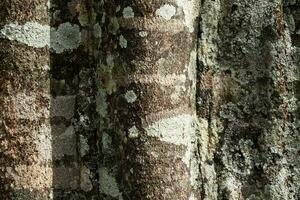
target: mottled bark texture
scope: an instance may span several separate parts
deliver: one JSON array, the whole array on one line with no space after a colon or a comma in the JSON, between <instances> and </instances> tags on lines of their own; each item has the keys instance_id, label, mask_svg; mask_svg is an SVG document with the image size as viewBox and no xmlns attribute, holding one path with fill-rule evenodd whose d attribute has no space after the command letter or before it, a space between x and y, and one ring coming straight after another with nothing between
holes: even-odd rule
<instances>
[{"instance_id":1,"label":"mottled bark texture","mask_svg":"<svg viewBox=\"0 0 300 200\"><path fill-rule=\"evenodd\" d=\"M195 199L199 196L196 190L194 164L191 160L193 156L193 143L195 132L195 76L196 53L196 28L195 23L198 13L199 2L186 0L163 0L145 1L135 0L125 1L112 0L102 2L102 39L99 65L97 73L99 77L97 106L100 119L99 131L101 155L99 167L99 175L101 199L130 199L134 200L147 199L176 199L180 200Z\"/></svg>"},{"instance_id":2,"label":"mottled bark texture","mask_svg":"<svg viewBox=\"0 0 300 200\"><path fill-rule=\"evenodd\" d=\"M94 25L96 28L96 15L95 11L97 4L92 0L51 0L50 4L51 28L50 42L51 48L51 93L52 97L51 106L51 121L53 141L52 140L53 156L53 195L54 199L97 199L99 188L96 176L98 155L97 144L97 129L95 121L96 114L95 109L95 95L96 91L94 81L94 77L96 65L95 60L96 55L94 51L96 47L94 33Z\"/></svg>"},{"instance_id":3,"label":"mottled bark texture","mask_svg":"<svg viewBox=\"0 0 300 200\"><path fill-rule=\"evenodd\" d=\"M100 0L0 0L0 200L40 200L45 199L156 200L300 200L300 195L300 120L300 0Z\"/></svg>"},{"instance_id":4,"label":"mottled bark texture","mask_svg":"<svg viewBox=\"0 0 300 200\"><path fill-rule=\"evenodd\" d=\"M300 198L300 190L299 135L299 39L299 19L300 1L262 0L217 0L213 1L205 0L202 3L198 55L199 59L197 93L197 112L199 119L201 167L200 166L203 185L202 197L207 200L220 199L262 199L284 200Z\"/></svg>"},{"instance_id":5,"label":"mottled bark texture","mask_svg":"<svg viewBox=\"0 0 300 200\"><path fill-rule=\"evenodd\" d=\"M50 122L50 93L49 62L49 50L38 42L33 34L26 32L26 29L18 29L19 25L23 25L27 22L37 22L26 24L30 27L41 23L41 26L49 24L47 1L43 0L34 1L30 0L4 0L0 2L0 66L0 110L0 199L18 199L22 200L41 199L47 199L51 197L52 177L52 170Z\"/></svg>"},{"instance_id":6,"label":"mottled bark texture","mask_svg":"<svg viewBox=\"0 0 300 200\"><path fill-rule=\"evenodd\" d=\"M99 30L96 23L95 4L92 0L87 1L73 0L66 1L58 0L5 0L0 2L0 70L1 75L0 106L0 150L0 199L90 199L97 198L99 187L96 177L97 171L97 145L95 115L95 94L94 83L96 47L94 29Z\"/></svg>"}]
</instances>

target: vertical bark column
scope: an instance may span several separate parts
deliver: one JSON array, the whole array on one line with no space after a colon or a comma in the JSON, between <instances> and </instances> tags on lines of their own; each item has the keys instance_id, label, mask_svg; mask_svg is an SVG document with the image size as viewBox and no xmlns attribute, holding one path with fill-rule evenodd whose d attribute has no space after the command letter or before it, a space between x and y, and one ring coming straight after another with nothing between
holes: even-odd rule
<instances>
[{"instance_id":1,"label":"vertical bark column","mask_svg":"<svg viewBox=\"0 0 300 200\"><path fill-rule=\"evenodd\" d=\"M295 29L296 20L287 15L288 8L283 9L283 1L279 0L273 1L204 1L201 26L203 30L200 38L199 57L201 69L199 73L198 104L198 115L203 127L208 130L202 135L203 155L204 161L200 164L205 178L210 177L209 181L203 186L207 188L203 196L207 199L299 199L299 175L298 162L295 156L299 148L296 144L299 140L299 123L297 91L299 76L299 64L295 64L295 60L299 61L297 48L292 46L297 44L295 36L289 29ZM296 2L291 0L291 15L295 13ZM287 24L285 20L292 22Z\"/></svg>"},{"instance_id":2,"label":"vertical bark column","mask_svg":"<svg viewBox=\"0 0 300 200\"><path fill-rule=\"evenodd\" d=\"M192 192L197 171L193 171L195 164L190 162L193 152L195 108L195 73L196 57L195 46L196 31L194 26L198 13L198 1L179 0L167 1L160 0L150 1L115 1L105 1L103 6L101 59L98 71L100 81L99 85L97 105L100 118L101 153L99 175L101 198L106 199L197 199L197 195Z\"/></svg>"},{"instance_id":3,"label":"vertical bark column","mask_svg":"<svg viewBox=\"0 0 300 200\"><path fill-rule=\"evenodd\" d=\"M98 181L96 181L97 165L96 126L94 123L95 109L95 99L94 78L95 71L93 35L93 31L95 23L95 17L93 0L81 1L83 0L51 0L51 93L52 97L51 108L51 115L53 142L53 177L54 199L91 199L96 197L98 192Z\"/></svg>"},{"instance_id":4,"label":"vertical bark column","mask_svg":"<svg viewBox=\"0 0 300 200\"><path fill-rule=\"evenodd\" d=\"M50 32L47 0L41 0L37 1L29 0L8 0L0 2L0 56L1 60L0 65L0 199L51 199L52 176L51 133L50 128L49 109L50 105L49 58L49 53L48 49L50 36Z\"/></svg>"}]
</instances>

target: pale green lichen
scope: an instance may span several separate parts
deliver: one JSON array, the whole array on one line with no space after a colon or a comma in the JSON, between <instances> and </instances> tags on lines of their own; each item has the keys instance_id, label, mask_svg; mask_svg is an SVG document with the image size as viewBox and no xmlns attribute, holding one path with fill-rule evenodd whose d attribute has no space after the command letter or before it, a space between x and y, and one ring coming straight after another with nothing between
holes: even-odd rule
<instances>
[{"instance_id":1,"label":"pale green lichen","mask_svg":"<svg viewBox=\"0 0 300 200\"><path fill-rule=\"evenodd\" d=\"M99 178L100 176L99 182L100 188L100 192L115 198L121 196L121 194L119 190L117 182L115 178L116 177L114 177L110 175L108 169L104 167L101 167L99 170Z\"/></svg>"},{"instance_id":2,"label":"pale green lichen","mask_svg":"<svg viewBox=\"0 0 300 200\"><path fill-rule=\"evenodd\" d=\"M10 40L14 40L32 47L41 48L46 47L44 46L49 46L50 42L50 26L46 25L42 25L36 22L26 22L26 23L22 25L17 22L16 22L5 25L0 31L0 38L5 38Z\"/></svg>"},{"instance_id":3,"label":"pale green lichen","mask_svg":"<svg viewBox=\"0 0 300 200\"><path fill-rule=\"evenodd\" d=\"M130 7L126 7L124 8L122 14L123 12L123 17L126 18L133 18L134 17L134 13L132 8Z\"/></svg>"},{"instance_id":4,"label":"pale green lichen","mask_svg":"<svg viewBox=\"0 0 300 200\"><path fill-rule=\"evenodd\" d=\"M102 141L101 139L102 143L102 150L104 153L108 153L111 152L112 148L111 149L112 145L112 138L105 132L103 132L102 137Z\"/></svg>"},{"instance_id":5,"label":"pale green lichen","mask_svg":"<svg viewBox=\"0 0 300 200\"><path fill-rule=\"evenodd\" d=\"M96 110L101 117L103 117L107 115L107 111L108 105L106 101L107 94L106 93L103 89L100 89L97 94L96 99L97 105Z\"/></svg>"},{"instance_id":6,"label":"pale green lichen","mask_svg":"<svg viewBox=\"0 0 300 200\"><path fill-rule=\"evenodd\" d=\"M89 151L89 147L87 138L82 135L80 135L80 153L81 157L85 156Z\"/></svg>"},{"instance_id":7,"label":"pale green lichen","mask_svg":"<svg viewBox=\"0 0 300 200\"><path fill-rule=\"evenodd\" d=\"M65 51L66 50L70 50L75 49L79 47L81 42L81 34L79 26L75 24L72 25L72 24L68 22L66 23L60 24L56 31L56 29L55 28L51 28L51 48L57 53L61 53Z\"/></svg>"},{"instance_id":8,"label":"pale green lichen","mask_svg":"<svg viewBox=\"0 0 300 200\"><path fill-rule=\"evenodd\" d=\"M176 13L176 9L173 5L167 4L164 5L158 9L157 9L155 13L157 17L158 16L161 17L167 20L170 20Z\"/></svg>"},{"instance_id":9,"label":"pale green lichen","mask_svg":"<svg viewBox=\"0 0 300 200\"><path fill-rule=\"evenodd\" d=\"M98 24L100 23L98 23L94 25L94 34L96 38L101 38L102 36L102 30L100 25Z\"/></svg>"},{"instance_id":10,"label":"pale green lichen","mask_svg":"<svg viewBox=\"0 0 300 200\"><path fill-rule=\"evenodd\" d=\"M122 48L127 48L127 41L122 34L119 39L119 44L121 47Z\"/></svg>"},{"instance_id":11,"label":"pale green lichen","mask_svg":"<svg viewBox=\"0 0 300 200\"><path fill-rule=\"evenodd\" d=\"M114 57L110 54L108 54L106 58L106 63L109 67L113 68L111 67L114 67Z\"/></svg>"},{"instance_id":12,"label":"pale green lichen","mask_svg":"<svg viewBox=\"0 0 300 200\"><path fill-rule=\"evenodd\" d=\"M127 91L125 95L125 99L126 99L128 103L132 103L136 101L137 100L137 96L133 90L128 90L130 91Z\"/></svg>"}]
</instances>

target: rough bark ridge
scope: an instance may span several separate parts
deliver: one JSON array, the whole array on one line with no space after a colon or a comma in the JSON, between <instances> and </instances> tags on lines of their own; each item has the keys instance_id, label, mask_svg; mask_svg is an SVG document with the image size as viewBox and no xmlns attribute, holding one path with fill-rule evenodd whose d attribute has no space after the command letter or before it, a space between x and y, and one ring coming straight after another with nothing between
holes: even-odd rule
<instances>
[{"instance_id":1,"label":"rough bark ridge","mask_svg":"<svg viewBox=\"0 0 300 200\"><path fill-rule=\"evenodd\" d=\"M28 28L37 26L42 29L42 24L48 24L49 20L47 13L48 9L46 0L32 1L10 0L0 1L0 25L1 29L0 36L0 80L1 84L0 89L0 193L0 199L45 199L51 196L52 177L51 156L50 114L49 51L30 33L25 37L21 34L26 34L26 29L19 29L19 24L25 24L24 26ZM19 33L12 34L14 30Z\"/></svg>"},{"instance_id":2,"label":"rough bark ridge","mask_svg":"<svg viewBox=\"0 0 300 200\"><path fill-rule=\"evenodd\" d=\"M161 0L147 1L134 0L130 1L113 1L103 1L101 56L98 72L100 82L98 92L97 106L100 117L100 126L99 135L101 139L99 146L102 151L100 160L99 175L101 199L197 199L197 191L193 191L195 184L195 176L191 161L193 136L195 132L195 90L196 34L195 21L198 14L198 1Z\"/></svg>"},{"instance_id":3,"label":"rough bark ridge","mask_svg":"<svg viewBox=\"0 0 300 200\"><path fill-rule=\"evenodd\" d=\"M300 200L300 162L298 158L300 150L300 68L300 0L127 0L1 0L0 5L0 199L18 199L22 200L43 199L69 199L134 200L147 199L212 200L216 199L241 200Z\"/></svg>"},{"instance_id":4,"label":"rough bark ridge","mask_svg":"<svg viewBox=\"0 0 300 200\"><path fill-rule=\"evenodd\" d=\"M199 117L201 167L203 186L202 199L299 199L299 161L297 157L299 149L299 48L297 31L299 31L299 1L259 1L223 0L209 1L205 0L202 5L198 54L199 58L198 75L197 113Z\"/></svg>"},{"instance_id":5,"label":"rough bark ridge","mask_svg":"<svg viewBox=\"0 0 300 200\"><path fill-rule=\"evenodd\" d=\"M31 0L5 0L0 2L0 39L1 75L0 106L1 114L0 145L1 149L0 160L0 199L80 199L85 198L90 199L98 196L98 181L96 180L98 151L96 142L95 105L94 73L95 69L95 37L94 30L98 30L94 8L97 4L92 1L71 0L67 1L57 0L48 1L44 0L35 1Z\"/></svg>"}]
</instances>

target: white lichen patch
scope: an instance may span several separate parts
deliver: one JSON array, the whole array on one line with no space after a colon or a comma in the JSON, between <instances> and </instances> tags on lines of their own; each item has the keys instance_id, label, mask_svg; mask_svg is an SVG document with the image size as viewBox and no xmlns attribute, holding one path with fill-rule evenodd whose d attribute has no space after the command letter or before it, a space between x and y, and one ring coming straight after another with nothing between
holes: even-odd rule
<instances>
[{"instance_id":1,"label":"white lichen patch","mask_svg":"<svg viewBox=\"0 0 300 200\"><path fill-rule=\"evenodd\" d=\"M5 38L10 40L14 40L32 47L41 48L46 47L44 46L49 46L50 42L50 26L46 25L42 25L36 22L26 22L26 23L22 25L17 22L16 22L5 25L0 31L0 38Z\"/></svg>"},{"instance_id":2,"label":"white lichen patch","mask_svg":"<svg viewBox=\"0 0 300 200\"><path fill-rule=\"evenodd\" d=\"M167 4L166 4L162 6L158 9L157 9L155 13L157 17L158 16L161 17L167 20L170 20L176 13L176 9L173 5Z\"/></svg>"},{"instance_id":3,"label":"white lichen patch","mask_svg":"<svg viewBox=\"0 0 300 200\"><path fill-rule=\"evenodd\" d=\"M109 173L108 169L104 167L101 167L99 170L99 180L100 192L105 194L116 198L117 197L121 196L121 194L119 190L117 182L115 178L116 177L111 176Z\"/></svg>"},{"instance_id":4,"label":"white lichen patch","mask_svg":"<svg viewBox=\"0 0 300 200\"><path fill-rule=\"evenodd\" d=\"M198 200L194 197L196 196L192 193L189 198L188 200Z\"/></svg>"},{"instance_id":5,"label":"white lichen patch","mask_svg":"<svg viewBox=\"0 0 300 200\"><path fill-rule=\"evenodd\" d=\"M122 48L127 48L127 41L122 34L119 38L119 44L121 47Z\"/></svg>"},{"instance_id":6,"label":"white lichen patch","mask_svg":"<svg viewBox=\"0 0 300 200\"><path fill-rule=\"evenodd\" d=\"M126 18L133 18L134 17L134 13L132 8L130 7L126 7L124 8L122 14L123 12L123 17Z\"/></svg>"},{"instance_id":7,"label":"white lichen patch","mask_svg":"<svg viewBox=\"0 0 300 200\"><path fill-rule=\"evenodd\" d=\"M48 46L52 48L56 53L61 53L66 50L70 50L75 49L80 46L81 40L81 35L79 26L74 24L74 25L70 24L69 22L61 24L58 29L52 28L48 25L42 25L36 22L27 22L22 25L16 22L5 25L0 31L0 38L5 38L10 40L14 40L32 47L41 48Z\"/></svg>"},{"instance_id":8,"label":"white lichen patch","mask_svg":"<svg viewBox=\"0 0 300 200\"><path fill-rule=\"evenodd\" d=\"M56 31L56 29L55 28L51 28L51 48L57 53L61 53L67 50L71 50L75 49L79 47L81 42L81 34L80 29L78 25L67 22L67 23L60 24Z\"/></svg>"},{"instance_id":9,"label":"white lichen patch","mask_svg":"<svg viewBox=\"0 0 300 200\"><path fill-rule=\"evenodd\" d=\"M140 31L139 34L140 37L144 37L148 36L148 32L146 31Z\"/></svg>"},{"instance_id":10,"label":"white lichen patch","mask_svg":"<svg viewBox=\"0 0 300 200\"><path fill-rule=\"evenodd\" d=\"M128 90L130 91L127 91L125 95L125 99L126 99L128 103L132 103L136 101L137 100L137 96L133 90Z\"/></svg>"},{"instance_id":11,"label":"white lichen patch","mask_svg":"<svg viewBox=\"0 0 300 200\"><path fill-rule=\"evenodd\" d=\"M194 123L194 118L192 115L186 114L181 114L183 115L178 115L173 117L167 118L157 121L145 128L145 132L148 136L152 137L156 137L160 139L162 141L170 143L177 145L188 145L189 143L191 134L196 131L195 130L193 125Z\"/></svg>"},{"instance_id":12,"label":"white lichen patch","mask_svg":"<svg viewBox=\"0 0 300 200\"><path fill-rule=\"evenodd\" d=\"M129 138L137 138L139 135L139 131L136 126L131 127L128 131L129 135L128 134Z\"/></svg>"},{"instance_id":13,"label":"white lichen patch","mask_svg":"<svg viewBox=\"0 0 300 200\"><path fill-rule=\"evenodd\" d=\"M199 5L197 1L195 0L176 0L177 5L182 8L184 14L185 24L188 28L190 32L194 32L194 27L195 19L198 17L199 13Z\"/></svg>"}]
</instances>

